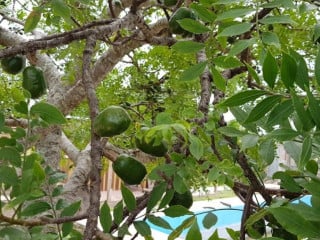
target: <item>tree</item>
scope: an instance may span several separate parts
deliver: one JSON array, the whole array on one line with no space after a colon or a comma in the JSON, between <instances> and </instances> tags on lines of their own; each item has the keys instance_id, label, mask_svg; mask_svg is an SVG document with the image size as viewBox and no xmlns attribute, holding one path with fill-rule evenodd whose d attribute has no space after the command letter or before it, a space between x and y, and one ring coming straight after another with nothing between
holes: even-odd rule
<instances>
[{"instance_id":1,"label":"tree","mask_svg":"<svg viewBox=\"0 0 320 240\"><path fill-rule=\"evenodd\" d=\"M127 235L129 226L133 226L139 235L151 240L151 232L146 220L160 226L170 228L166 221L154 214L160 211L169 216L189 216L168 238L173 239L179 236L184 228L189 228L186 239L200 239L201 235L195 213L180 205L167 206L175 193L187 193L190 185L195 189L212 185L227 185L245 202L240 231L228 231L232 239L261 238L272 235L276 239L316 239L319 235L319 196L318 158L320 118L319 91L320 77L319 73L320 53L318 46L320 32L316 16L318 12L317 2L283 0L267 2L247 1L150 1L142 0L88 1L58 0L26 2L25 1L1 1L0 52L3 71L1 75L0 154L1 210L0 215L1 223L0 236L5 239L110 239ZM140 198L136 198L124 183L121 188L123 199L111 210L107 203L100 204L100 174L103 156L115 162L119 153L127 153L138 158L143 154L144 164L150 169L147 177L155 182L155 187ZM99 137L93 127L94 120L102 110L111 105L121 106L131 115L132 123L126 131L119 135L106 138ZM33 79L32 75L25 76L25 72L12 74L5 72L10 56L27 57L27 66L36 66L46 81L47 93L38 98L32 94L33 87L38 87L38 78L22 86L22 81ZM269 189L263 184L266 179L265 169L274 161L276 148L281 143L297 165L295 169L286 168L273 174L273 179L280 181L281 189ZM154 146L164 143L169 150L164 157L155 157L137 150L136 143L137 137ZM65 175L58 168L64 154L74 163L73 175L65 182ZM306 194L311 195L311 204L292 201ZM209 212L205 218L208 229L215 224L213 213ZM262 205L253 200L258 193L265 200ZM74 223L81 219L87 219L85 228ZM230 112L235 118L227 122L224 116ZM97 230L98 215L102 228ZM211 239L220 239L215 231ZM147 134L143 134L142 127L148 127ZM143 219L136 217L144 211ZM266 225L271 230L266 234Z\"/></svg>"}]
</instances>

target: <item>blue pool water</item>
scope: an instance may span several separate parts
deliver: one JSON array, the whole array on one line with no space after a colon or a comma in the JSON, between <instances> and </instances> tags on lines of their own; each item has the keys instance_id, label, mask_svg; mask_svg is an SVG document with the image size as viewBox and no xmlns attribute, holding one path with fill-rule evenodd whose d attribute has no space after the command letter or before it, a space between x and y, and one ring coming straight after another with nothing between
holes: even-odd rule
<instances>
[{"instance_id":1,"label":"blue pool water","mask_svg":"<svg viewBox=\"0 0 320 240\"><path fill-rule=\"evenodd\" d=\"M243 206L237 206L232 208L216 209L212 211L217 217L217 223L213 226L216 228L222 227L226 226L240 223L242 214ZM177 228L183 221L189 217L191 216L189 215L185 216L177 217L174 218L166 216L161 217L168 222L173 229ZM202 222L205 216L209 210L204 210L201 212L195 212L197 215L197 220L200 230L201 231L205 229ZM171 233L171 230L162 228L153 224L149 222L148 223L152 229L157 230L164 233L169 234Z\"/></svg>"},{"instance_id":2,"label":"blue pool water","mask_svg":"<svg viewBox=\"0 0 320 240\"><path fill-rule=\"evenodd\" d=\"M211 230L214 231L214 229L228 226L238 224L240 224L243 210L243 206L234 206L236 207L229 208L217 209L213 209L212 212L213 213L217 216L217 223L213 226ZM177 228L183 221L189 217L191 216L189 215L185 216L177 217L174 218L166 216L161 217L168 222L173 229ZM209 209L203 209L202 212L195 212L197 215L197 221L201 232L208 229L205 229L202 222ZM173 231L168 229L162 228L153 224L149 222L148 221L149 226L153 229L161 232L167 234L169 234ZM299 200L296 200L292 202L294 203L298 203L299 201L303 201L305 203L310 205L311 203L311 197L309 196L305 196ZM186 233L186 229L182 234Z\"/></svg>"}]
</instances>

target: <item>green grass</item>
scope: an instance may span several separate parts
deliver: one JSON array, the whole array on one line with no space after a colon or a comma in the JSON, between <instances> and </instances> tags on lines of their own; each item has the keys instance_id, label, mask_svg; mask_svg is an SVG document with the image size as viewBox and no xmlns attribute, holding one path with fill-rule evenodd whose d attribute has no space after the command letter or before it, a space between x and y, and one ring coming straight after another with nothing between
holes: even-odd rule
<instances>
[{"instance_id":1,"label":"green grass","mask_svg":"<svg viewBox=\"0 0 320 240\"><path fill-rule=\"evenodd\" d=\"M218 191L213 194L208 194L200 196L194 195L193 197L195 202L196 201L210 200L219 199L233 197L235 197L236 196L232 190L224 190L222 191Z\"/></svg>"}]
</instances>

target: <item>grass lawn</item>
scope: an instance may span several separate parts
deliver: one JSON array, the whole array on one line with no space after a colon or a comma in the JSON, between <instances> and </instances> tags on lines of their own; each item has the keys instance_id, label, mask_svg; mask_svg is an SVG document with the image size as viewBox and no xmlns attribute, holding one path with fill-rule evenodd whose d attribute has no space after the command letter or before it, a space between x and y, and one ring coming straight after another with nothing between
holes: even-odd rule
<instances>
[{"instance_id":1,"label":"grass lawn","mask_svg":"<svg viewBox=\"0 0 320 240\"><path fill-rule=\"evenodd\" d=\"M194 195L193 196L194 201L213 200L216 199L220 199L225 198L234 197L236 196L232 190L221 190L223 191L218 191L214 193L198 196L196 194Z\"/></svg>"}]
</instances>

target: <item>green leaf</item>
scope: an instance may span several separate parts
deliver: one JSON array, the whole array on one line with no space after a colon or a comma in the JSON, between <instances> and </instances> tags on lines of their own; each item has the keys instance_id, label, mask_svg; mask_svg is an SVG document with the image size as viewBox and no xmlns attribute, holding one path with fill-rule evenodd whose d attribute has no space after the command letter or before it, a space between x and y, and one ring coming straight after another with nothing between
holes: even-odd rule
<instances>
[{"instance_id":1,"label":"green leaf","mask_svg":"<svg viewBox=\"0 0 320 240\"><path fill-rule=\"evenodd\" d=\"M51 209L50 203L42 201L37 201L39 202L33 202L25 207L22 211L21 214L23 216L34 216L41 213L45 212Z\"/></svg>"},{"instance_id":2,"label":"green leaf","mask_svg":"<svg viewBox=\"0 0 320 240\"><path fill-rule=\"evenodd\" d=\"M315 61L315 67L314 67L316 82L317 80L318 85L320 85L320 47L318 47L318 50L317 55Z\"/></svg>"},{"instance_id":3,"label":"green leaf","mask_svg":"<svg viewBox=\"0 0 320 240\"><path fill-rule=\"evenodd\" d=\"M264 79L267 83L270 88L274 88L274 86L278 73L278 65L276 60L273 56L270 51L268 51L263 63L262 69L263 73L263 77Z\"/></svg>"},{"instance_id":4,"label":"green leaf","mask_svg":"<svg viewBox=\"0 0 320 240\"><path fill-rule=\"evenodd\" d=\"M143 236L151 236L151 231L150 227L146 222L142 221L134 221L133 224L138 233Z\"/></svg>"},{"instance_id":5,"label":"green leaf","mask_svg":"<svg viewBox=\"0 0 320 240\"><path fill-rule=\"evenodd\" d=\"M308 221L310 221L319 222L320 210L318 207L312 206L309 205L303 202L298 202L300 203L291 203L285 206L287 207L287 208L295 210L295 211Z\"/></svg>"},{"instance_id":6,"label":"green leaf","mask_svg":"<svg viewBox=\"0 0 320 240\"><path fill-rule=\"evenodd\" d=\"M51 5L53 12L55 15L63 17L66 21L70 21L71 13L71 11L69 7L65 1L63 0L51 0Z\"/></svg>"},{"instance_id":7,"label":"green leaf","mask_svg":"<svg viewBox=\"0 0 320 240\"><path fill-rule=\"evenodd\" d=\"M190 134L189 139L190 143L189 148L191 154L198 160L203 156L204 152L204 148L203 144L199 138L195 136Z\"/></svg>"},{"instance_id":8,"label":"green leaf","mask_svg":"<svg viewBox=\"0 0 320 240\"><path fill-rule=\"evenodd\" d=\"M18 227L8 226L4 226L0 231L0 239L7 240L12 240L10 239L19 240L31 240L31 237L27 230L21 227L17 226Z\"/></svg>"},{"instance_id":9,"label":"green leaf","mask_svg":"<svg viewBox=\"0 0 320 240\"><path fill-rule=\"evenodd\" d=\"M42 182L45 180L46 176L44 169L42 167L39 162L35 162L33 168L33 178L35 181Z\"/></svg>"},{"instance_id":10,"label":"green leaf","mask_svg":"<svg viewBox=\"0 0 320 240\"><path fill-rule=\"evenodd\" d=\"M0 166L0 183L3 183L10 186L13 186L19 183L18 178L16 171L13 167L8 167L10 166L2 165L4 166Z\"/></svg>"},{"instance_id":11,"label":"green leaf","mask_svg":"<svg viewBox=\"0 0 320 240\"><path fill-rule=\"evenodd\" d=\"M111 211L109 206L107 202L105 201L102 206L100 210L100 218L99 218L101 225L103 229L103 232L108 233L110 230L112 224L112 220Z\"/></svg>"},{"instance_id":12,"label":"green leaf","mask_svg":"<svg viewBox=\"0 0 320 240\"><path fill-rule=\"evenodd\" d=\"M289 15L281 15L277 16L268 16L264 18L259 20L260 23L265 24L295 24L295 22L291 19Z\"/></svg>"},{"instance_id":13,"label":"green leaf","mask_svg":"<svg viewBox=\"0 0 320 240\"><path fill-rule=\"evenodd\" d=\"M313 40L315 44L320 37L320 24L316 24L314 27L313 36Z\"/></svg>"},{"instance_id":14,"label":"green leaf","mask_svg":"<svg viewBox=\"0 0 320 240\"><path fill-rule=\"evenodd\" d=\"M49 184L54 184L62 181L65 180L67 175L65 174L67 173L61 172L55 172L52 174L50 174L49 180Z\"/></svg>"},{"instance_id":15,"label":"green leaf","mask_svg":"<svg viewBox=\"0 0 320 240\"><path fill-rule=\"evenodd\" d=\"M293 90L289 93L291 93L291 96L294 108L300 121L301 121L304 130L309 131L312 127L313 129L314 125L310 112L306 111L304 105L304 104L301 100L296 94Z\"/></svg>"},{"instance_id":16,"label":"green leaf","mask_svg":"<svg viewBox=\"0 0 320 240\"><path fill-rule=\"evenodd\" d=\"M192 3L190 6L190 8L196 11L198 17L205 22L213 22L215 18L215 14L206 7L198 3Z\"/></svg>"},{"instance_id":17,"label":"green leaf","mask_svg":"<svg viewBox=\"0 0 320 240\"><path fill-rule=\"evenodd\" d=\"M309 160L306 165L306 170L315 175L317 175L319 169L317 161L313 160Z\"/></svg>"},{"instance_id":18,"label":"green leaf","mask_svg":"<svg viewBox=\"0 0 320 240\"><path fill-rule=\"evenodd\" d=\"M220 176L220 170L217 168L211 168L209 171L209 172L207 176L208 182L212 182L212 183L217 181L217 180Z\"/></svg>"},{"instance_id":19,"label":"green leaf","mask_svg":"<svg viewBox=\"0 0 320 240\"><path fill-rule=\"evenodd\" d=\"M315 99L315 98L312 93L311 93L309 89L307 89L308 103L308 107L310 111L311 116L317 127L320 129L320 104L319 100Z\"/></svg>"},{"instance_id":20,"label":"green leaf","mask_svg":"<svg viewBox=\"0 0 320 240\"><path fill-rule=\"evenodd\" d=\"M191 226L186 236L186 240L189 240L202 239L202 237L199 227L198 222L195 220Z\"/></svg>"},{"instance_id":21,"label":"green leaf","mask_svg":"<svg viewBox=\"0 0 320 240\"><path fill-rule=\"evenodd\" d=\"M226 136L233 137L241 137L245 135L246 135L246 133L239 130L233 127L225 126L227 127L222 127L218 128L218 131L222 134Z\"/></svg>"},{"instance_id":22,"label":"green leaf","mask_svg":"<svg viewBox=\"0 0 320 240\"><path fill-rule=\"evenodd\" d=\"M5 117L3 113L1 111L0 114L0 129L4 127L5 125Z\"/></svg>"},{"instance_id":23,"label":"green leaf","mask_svg":"<svg viewBox=\"0 0 320 240\"><path fill-rule=\"evenodd\" d=\"M163 228L167 229L172 230L172 228L169 223L165 220L164 219L164 218L152 215L149 215L148 218L149 221L153 224L162 228Z\"/></svg>"},{"instance_id":24,"label":"green leaf","mask_svg":"<svg viewBox=\"0 0 320 240\"><path fill-rule=\"evenodd\" d=\"M32 106L30 110L31 115L35 116L39 115L41 119L45 121L50 124L63 124L67 122L62 113L54 106L50 104L42 102L39 102Z\"/></svg>"},{"instance_id":25,"label":"green leaf","mask_svg":"<svg viewBox=\"0 0 320 240\"><path fill-rule=\"evenodd\" d=\"M226 81L225 79L216 68L212 68L211 70L213 79L213 81L215 85L219 90L224 91L225 91L226 87Z\"/></svg>"},{"instance_id":26,"label":"green leaf","mask_svg":"<svg viewBox=\"0 0 320 240\"><path fill-rule=\"evenodd\" d=\"M28 104L24 101L20 101L19 103L14 105L15 110L19 112L19 113L26 114L27 116L28 112Z\"/></svg>"},{"instance_id":27,"label":"green leaf","mask_svg":"<svg viewBox=\"0 0 320 240\"><path fill-rule=\"evenodd\" d=\"M21 158L20 154L17 150L16 148L11 147L7 146L9 147L4 147L0 148L0 160L4 161L8 161L10 163L14 166L17 167L21 167Z\"/></svg>"},{"instance_id":28,"label":"green leaf","mask_svg":"<svg viewBox=\"0 0 320 240\"><path fill-rule=\"evenodd\" d=\"M248 90L242 91L233 95L225 100L219 105L223 106L232 107L242 105L250 101L252 101L263 95L267 94L267 92L262 90L257 90L253 89L255 90Z\"/></svg>"},{"instance_id":29,"label":"green leaf","mask_svg":"<svg viewBox=\"0 0 320 240\"><path fill-rule=\"evenodd\" d=\"M285 150L293 160L297 163L298 163L300 158L301 152L301 144L299 144L294 141L288 141L283 144Z\"/></svg>"},{"instance_id":30,"label":"green leaf","mask_svg":"<svg viewBox=\"0 0 320 240\"><path fill-rule=\"evenodd\" d=\"M73 222L66 222L62 224L62 234L64 237L68 236L71 232L73 228Z\"/></svg>"},{"instance_id":31,"label":"green leaf","mask_svg":"<svg viewBox=\"0 0 320 240\"><path fill-rule=\"evenodd\" d=\"M319 235L319 228L312 224L311 222L307 221L299 214L294 210L286 207L280 207L276 208L269 208L269 211L276 219L287 231L297 235L303 237L317 238ZM301 231L301 227L303 227L303 231Z\"/></svg>"},{"instance_id":32,"label":"green leaf","mask_svg":"<svg viewBox=\"0 0 320 240\"><path fill-rule=\"evenodd\" d=\"M228 54L228 56L234 56L240 53L249 47L256 42L256 40L255 38L251 38L251 39L244 40L240 40L233 44L233 45Z\"/></svg>"},{"instance_id":33,"label":"green leaf","mask_svg":"<svg viewBox=\"0 0 320 240\"><path fill-rule=\"evenodd\" d=\"M252 77L256 82L256 83L260 84L260 82L261 82L259 77L257 73L253 67L248 64L246 64L247 69L248 71L248 75Z\"/></svg>"},{"instance_id":34,"label":"green leaf","mask_svg":"<svg viewBox=\"0 0 320 240\"><path fill-rule=\"evenodd\" d=\"M297 71L297 64L294 58L289 55L285 53L283 53L282 58L282 62L280 71L281 79L287 89L289 89L294 86L293 85L294 81L296 77Z\"/></svg>"},{"instance_id":35,"label":"green leaf","mask_svg":"<svg viewBox=\"0 0 320 240\"><path fill-rule=\"evenodd\" d=\"M281 141L285 141L293 139L299 135L299 132L297 132L289 128L284 128L282 129L277 129L273 131L266 135L268 136L268 137L277 139L277 140Z\"/></svg>"},{"instance_id":36,"label":"green leaf","mask_svg":"<svg viewBox=\"0 0 320 240\"><path fill-rule=\"evenodd\" d=\"M174 165L170 164L163 164L154 168L149 175L149 179L154 180L162 179L159 175L159 173L164 174L169 177L174 175L176 173L177 169L178 168Z\"/></svg>"},{"instance_id":37,"label":"green leaf","mask_svg":"<svg viewBox=\"0 0 320 240\"><path fill-rule=\"evenodd\" d=\"M263 32L261 35L261 39L264 44L271 45L279 48L280 46L280 41L277 34L273 32Z\"/></svg>"},{"instance_id":38,"label":"green leaf","mask_svg":"<svg viewBox=\"0 0 320 240\"><path fill-rule=\"evenodd\" d=\"M308 192L309 193L312 195L312 199L316 197L320 198L319 183L317 178L317 181L312 181L305 183L301 184Z\"/></svg>"},{"instance_id":39,"label":"green leaf","mask_svg":"<svg viewBox=\"0 0 320 240\"><path fill-rule=\"evenodd\" d=\"M266 115L281 99L283 97L278 95L275 95L267 97L261 101L252 109L244 123L247 123L254 122L260 119Z\"/></svg>"},{"instance_id":40,"label":"green leaf","mask_svg":"<svg viewBox=\"0 0 320 240\"><path fill-rule=\"evenodd\" d=\"M113 211L113 215L115 224L117 224L119 226L123 220L123 203L124 202L120 201L114 206Z\"/></svg>"},{"instance_id":41,"label":"green leaf","mask_svg":"<svg viewBox=\"0 0 320 240\"><path fill-rule=\"evenodd\" d=\"M204 71L207 65L207 63L206 61L194 65L187 69L181 74L180 79L182 81L190 81L200 77L199 76L204 72Z\"/></svg>"},{"instance_id":42,"label":"green leaf","mask_svg":"<svg viewBox=\"0 0 320 240\"><path fill-rule=\"evenodd\" d=\"M211 212L208 212L204 217L202 221L203 226L207 229L209 229L217 223L218 219L216 215Z\"/></svg>"},{"instance_id":43,"label":"green leaf","mask_svg":"<svg viewBox=\"0 0 320 240\"><path fill-rule=\"evenodd\" d=\"M286 172L277 172L273 174L273 179L279 179L281 180L280 185L284 188L290 192L301 192L301 188L300 187L294 180L292 176L291 176Z\"/></svg>"},{"instance_id":44,"label":"green leaf","mask_svg":"<svg viewBox=\"0 0 320 240\"><path fill-rule=\"evenodd\" d=\"M295 82L302 90L304 90L309 87L309 78L308 71L309 71L305 60L304 59L300 54L295 51L291 49L290 51L290 55L294 58L297 64L297 71L296 75Z\"/></svg>"},{"instance_id":45,"label":"green leaf","mask_svg":"<svg viewBox=\"0 0 320 240\"><path fill-rule=\"evenodd\" d=\"M262 209L250 215L248 219L246 220L245 225L246 227L251 226L256 222L265 217L267 213L268 213L266 209Z\"/></svg>"},{"instance_id":46,"label":"green leaf","mask_svg":"<svg viewBox=\"0 0 320 240\"><path fill-rule=\"evenodd\" d=\"M173 186L175 190L176 191L181 194L185 193L188 189L188 188L183 178L182 178L178 173L174 175L173 184Z\"/></svg>"},{"instance_id":47,"label":"green leaf","mask_svg":"<svg viewBox=\"0 0 320 240\"><path fill-rule=\"evenodd\" d=\"M260 5L262 6L260 7L267 8L275 8L282 7L289 8L293 8L297 7L293 4L293 1L289 0L275 0L270 2Z\"/></svg>"},{"instance_id":48,"label":"green leaf","mask_svg":"<svg viewBox=\"0 0 320 240\"><path fill-rule=\"evenodd\" d=\"M167 190L167 191L165 195L162 199L159 205L158 209L161 209L167 206L172 199L174 194L174 189L171 189Z\"/></svg>"},{"instance_id":49,"label":"green leaf","mask_svg":"<svg viewBox=\"0 0 320 240\"><path fill-rule=\"evenodd\" d=\"M55 197L60 196L64 191L63 186L61 185L59 185L55 187L52 192L52 196Z\"/></svg>"},{"instance_id":50,"label":"green leaf","mask_svg":"<svg viewBox=\"0 0 320 240\"><path fill-rule=\"evenodd\" d=\"M165 209L164 212L166 216L173 217L178 217L186 215L192 215L192 212L190 211L186 208L180 205L172 205L174 206L170 206L170 207Z\"/></svg>"},{"instance_id":51,"label":"green leaf","mask_svg":"<svg viewBox=\"0 0 320 240\"><path fill-rule=\"evenodd\" d=\"M294 111L292 102L289 98L289 100L286 100L275 106L270 113L266 124L267 126L271 127L275 125L280 124L284 121L286 121L293 111Z\"/></svg>"},{"instance_id":52,"label":"green leaf","mask_svg":"<svg viewBox=\"0 0 320 240\"><path fill-rule=\"evenodd\" d=\"M232 18L237 18L243 16L244 16L257 10L250 8L235 8L237 9L233 9L225 11L224 11L220 14L217 15L216 21L219 21Z\"/></svg>"},{"instance_id":53,"label":"green leaf","mask_svg":"<svg viewBox=\"0 0 320 240\"><path fill-rule=\"evenodd\" d=\"M241 138L241 149L243 150L256 146L259 139L259 136L254 134L247 134L242 137Z\"/></svg>"},{"instance_id":54,"label":"green leaf","mask_svg":"<svg viewBox=\"0 0 320 240\"><path fill-rule=\"evenodd\" d=\"M157 125L166 124L172 124L173 122L173 120L170 113L166 112L162 112L158 114L157 115L155 121Z\"/></svg>"},{"instance_id":55,"label":"green leaf","mask_svg":"<svg viewBox=\"0 0 320 240\"><path fill-rule=\"evenodd\" d=\"M213 63L218 67L219 67L226 69L239 67L244 65L243 64L240 60L235 57L227 56L218 56L213 59Z\"/></svg>"},{"instance_id":56,"label":"green leaf","mask_svg":"<svg viewBox=\"0 0 320 240\"><path fill-rule=\"evenodd\" d=\"M234 36L242 34L249 31L251 28L252 24L248 23L238 23L240 24L235 24L231 26L227 27L220 32L217 36L218 37L223 37Z\"/></svg>"},{"instance_id":57,"label":"green leaf","mask_svg":"<svg viewBox=\"0 0 320 240\"><path fill-rule=\"evenodd\" d=\"M211 4L216 5L221 5L219 4L225 5L234 3L238 3L238 1L236 0L217 0L219 1L211 2L210 1Z\"/></svg>"},{"instance_id":58,"label":"green leaf","mask_svg":"<svg viewBox=\"0 0 320 240\"><path fill-rule=\"evenodd\" d=\"M183 29L187 30L189 32L196 34L200 34L205 33L210 31L210 29L205 26L198 21L194 20L190 18L185 18L177 21Z\"/></svg>"},{"instance_id":59,"label":"green leaf","mask_svg":"<svg viewBox=\"0 0 320 240\"><path fill-rule=\"evenodd\" d=\"M160 200L165 192L167 188L167 183L163 182L157 185L152 189L149 200L147 206L147 212L149 212L152 208L156 206L156 205Z\"/></svg>"},{"instance_id":60,"label":"green leaf","mask_svg":"<svg viewBox=\"0 0 320 240\"><path fill-rule=\"evenodd\" d=\"M172 49L179 52L188 54L192 53L196 53L205 47L206 46L202 43L191 41L177 41L172 47Z\"/></svg>"},{"instance_id":61,"label":"green leaf","mask_svg":"<svg viewBox=\"0 0 320 240\"><path fill-rule=\"evenodd\" d=\"M273 161L275 157L275 153L276 147L272 139L267 139L260 144L259 149L259 155L265 164L270 165Z\"/></svg>"},{"instance_id":62,"label":"green leaf","mask_svg":"<svg viewBox=\"0 0 320 240\"><path fill-rule=\"evenodd\" d=\"M226 230L229 235L230 236L232 240L236 240L240 239L240 232L235 230L231 228L228 228L227 226Z\"/></svg>"},{"instance_id":63,"label":"green leaf","mask_svg":"<svg viewBox=\"0 0 320 240\"><path fill-rule=\"evenodd\" d=\"M24 32L26 33L30 32L36 28L41 18L42 12L42 8L33 8L33 9L29 14L26 19L24 27Z\"/></svg>"},{"instance_id":64,"label":"green leaf","mask_svg":"<svg viewBox=\"0 0 320 240\"><path fill-rule=\"evenodd\" d=\"M307 136L304 140L302 145L302 149L299 161L299 166L298 166L302 171L304 168L307 164L311 157L312 151L312 140L310 136Z\"/></svg>"},{"instance_id":65,"label":"green leaf","mask_svg":"<svg viewBox=\"0 0 320 240\"><path fill-rule=\"evenodd\" d=\"M78 210L79 210L81 205L81 201L76 201L78 202L75 202L64 208L61 213L61 217L68 216L74 216Z\"/></svg>"},{"instance_id":66,"label":"green leaf","mask_svg":"<svg viewBox=\"0 0 320 240\"><path fill-rule=\"evenodd\" d=\"M136 209L136 200L134 194L123 184L121 184L121 191L123 199L123 200L129 211L134 211L132 210Z\"/></svg>"},{"instance_id":67,"label":"green leaf","mask_svg":"<svg viewBox=\"0 0 320 240\"><path fill-rule=\"evenodd\" d=\"M196 220L195 216L192 216L188 218L183 221L181 225L180 225L175 229L172 231L168 237L168 240L173 240L177 238L181 235L182 231L190 227Z\"/></svg>"},{"instance_id":68,"label":"green leaf","mask_svg":"<svg viewBox=\"0 0 320 240\"><path fill-rule=\"evenodd\" d=\"M39 155L35 153L34 153L27 156L26 157L23 163L21 180L20 191L23 192L27 192L31 191L31 189L33 178L34 172L33 172L35 164L35 162L39 159Z\"/></svg>"}]
</instances>

